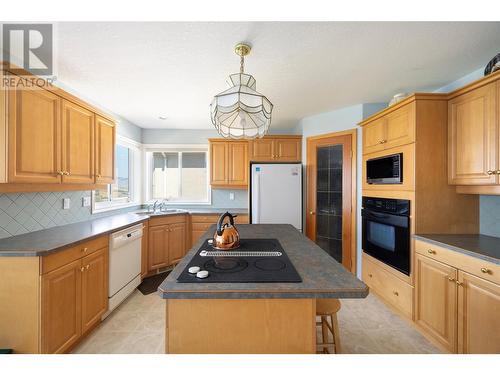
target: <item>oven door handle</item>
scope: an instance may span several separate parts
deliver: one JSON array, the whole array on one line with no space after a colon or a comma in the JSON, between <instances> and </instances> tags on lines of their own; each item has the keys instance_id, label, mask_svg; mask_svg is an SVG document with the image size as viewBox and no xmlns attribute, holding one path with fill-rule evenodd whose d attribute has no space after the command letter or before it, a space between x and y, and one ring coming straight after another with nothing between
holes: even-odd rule
<instances>
[{"instance_id":1,"label":"oven door handle","mask_svg":"<svg viewBox=\"0 0 500 375\"><path fill-rule=\"evenodd\" d=\"M387 214L383 214L374 212L371 212L367 215L374 217L382 219L388 219L391 217Z\"/></svg>"},{"instance_id":2,"label":"oven door handle","mask_svg":"<svg viewBox=\"0 0 500 375\"><path fill-rule=\"evenodd\" d=\"M371 211L367 211L366 209L362 209L362 216L364 219L374 221L383 224L395 226L405 228L409 228L409 217L407 216L395 215L379 213Z\"/></svg>"}]
</instances>

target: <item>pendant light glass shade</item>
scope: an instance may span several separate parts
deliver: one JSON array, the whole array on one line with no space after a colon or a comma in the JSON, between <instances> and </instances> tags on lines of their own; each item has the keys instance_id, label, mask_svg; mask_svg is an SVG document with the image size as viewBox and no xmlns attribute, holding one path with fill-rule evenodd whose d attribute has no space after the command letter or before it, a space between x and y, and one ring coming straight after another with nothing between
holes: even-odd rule
<instances>
[{"instance_id":1,"label":"pendant light glass shade","mask_svg":"<svg viewBox=\"0 0 500 375\"><path fill-rule=\"evenodd\" d=\"M226 138L241 139L250 139L263 137L268 132L271 121L271 115L273 107L272 103L263 95L256 91L256 82L253 76L243 73L243 54L242 59L240 73L230 75L230 88L222 92L215 96L211 104L211 120L220 135Z\"/></svg>"}]
</instances>

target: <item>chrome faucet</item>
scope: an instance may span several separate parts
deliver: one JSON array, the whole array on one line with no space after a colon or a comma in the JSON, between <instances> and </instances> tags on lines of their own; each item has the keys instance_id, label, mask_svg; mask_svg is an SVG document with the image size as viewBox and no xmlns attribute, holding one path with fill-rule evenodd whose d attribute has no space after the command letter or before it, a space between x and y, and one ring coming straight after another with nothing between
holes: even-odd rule
<instances>
[{"instance_id":1,"label":"chrome faucet","mask_svg":"<svg viewBox=\"0 0 500 375\"><path fill-rule=\"evenodd\" d=\"M159 201L158 200L154 202L153 207L153 213L156 213L157 211L157 206L159 205Z\"/></svg>"}]
</instances>

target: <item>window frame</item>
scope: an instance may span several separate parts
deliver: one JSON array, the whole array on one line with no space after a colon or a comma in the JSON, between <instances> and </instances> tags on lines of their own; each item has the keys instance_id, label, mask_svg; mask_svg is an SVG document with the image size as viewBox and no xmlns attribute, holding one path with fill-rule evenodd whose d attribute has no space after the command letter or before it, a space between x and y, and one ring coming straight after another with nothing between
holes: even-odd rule
<instances>
[{"instance_id":1,"label":"window frame","mask_svg":"<svg viewBox=\"0 0 500 375\"><path fill-rule=\"evenodd\" d=\"M139 143L123 136L117 135L116 144L129 149L129 198L122 198L112 199L111 183L108 185L110 200L103 202L96 202L95 197L95 190L92 190L92 207L92 214L140 205L141 198L140 194L141 188L140 183L141 169L141 161L142 145Z\"/></svg>"},{"instance_id":2,"label":"window frame","mask_svg":"<svg viewBox=\"0 0 500 375\"><path fill-rule=\"evenodd\" d=\"M144 163L145 168L144 173L144 184L143 189L145 197L144 204L152 204L156 201L163 201L166 205L175 206L210 206L212 203L212 191L210 183L210 159L209 144L160 144L158 145L143 145ZM206 162L207 176L206 180L207 188L207 201L185 201L158 199L152 198L152 152L179 153L179 182L178 189L181 189L182 175L182 153L197 152L204 152L206 155Z\"/></svg>"}]
</instances>

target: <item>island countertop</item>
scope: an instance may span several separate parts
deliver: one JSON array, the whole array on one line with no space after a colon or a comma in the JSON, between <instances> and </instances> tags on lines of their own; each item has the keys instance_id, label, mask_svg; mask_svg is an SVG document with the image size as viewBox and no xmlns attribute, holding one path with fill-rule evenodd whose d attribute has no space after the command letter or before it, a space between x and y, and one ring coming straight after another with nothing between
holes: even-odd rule
<instances>
[{"instance_id":1,"label":"island countertop","mask_svg":"<svg viewBox=\"0 0 500 375\"><path fill-rule=\"evenodd\" d=\"M274 238L278 240L303 280L301 283L178 283L176 279L198 250L205 239L209 238L215 229L214 225L207 231L173 270L159 287L158 292L161 297L167 299L249 299L264 298L271 299L276 298L285 299L314 298L365 298L368 294L368 287L320 248L291 225L285 224L247 224L238 226L239 233L241 238Z\"/></svg>"}]
</instances>

